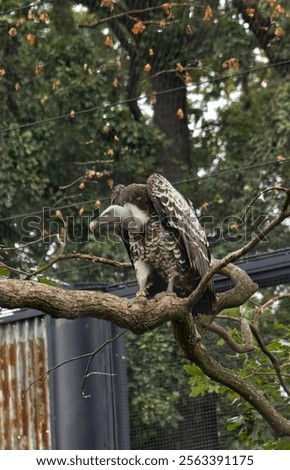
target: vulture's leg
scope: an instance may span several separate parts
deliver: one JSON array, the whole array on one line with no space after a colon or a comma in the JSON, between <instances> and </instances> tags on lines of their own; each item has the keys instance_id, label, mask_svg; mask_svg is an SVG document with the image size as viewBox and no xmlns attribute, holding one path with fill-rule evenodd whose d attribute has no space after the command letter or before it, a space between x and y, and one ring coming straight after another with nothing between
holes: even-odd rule
<instances>
[{"instance_id":1,"label":"vulture's leg","mask_svg":"<svg viewBox=\"0 0 290 470\"><path fill-rule=\"evenodd\" d=\"M148 279L152 270L151 264L145 261L137 260L139 261L134 262L134 266L138 285L139 286L139 290L136 294L137 297L146 297L146 288Z\"/></svg>"},{"instance_id":2,"label":"vulture's leg","mask_svg":"<svg viewBox=\"0 0 290 470\"><path fill-rule=\"evenodd\" d=\"M174 277L170 278L169 278L167 287L166 292L167 293L173 293L174 283Z\"/></svg>"}]
</instances>

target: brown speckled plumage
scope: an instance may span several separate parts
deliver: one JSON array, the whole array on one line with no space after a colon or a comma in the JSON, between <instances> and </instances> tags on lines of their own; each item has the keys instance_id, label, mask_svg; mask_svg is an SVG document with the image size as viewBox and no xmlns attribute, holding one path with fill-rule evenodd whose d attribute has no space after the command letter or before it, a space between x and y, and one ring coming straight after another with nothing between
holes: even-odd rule
<instances>
[{"instance_id":1,"label":"brown speckled plumage","mask_svg":"<svg viewBox=\"0 0 290 470\"><path fill-rule=\"evenodd\" d=\"M166 289L171 280L175 292L180 296L188 296L198 284L201 278L207 271L210 265L210 255L205 234L199 223L191 204L161 175L153 174L148 179L146 184L133 184L126 186L119 185L112 191L112 205L127 207L136 216L140 213L146 222L143 221L142 229L137 231L131 231L121 227L120 232L133 265L135 269L139 261L145 262L150 269L150 275L146 281L149 292L153 295ZM204 294L193 308L193 313L210 313L214 310L215 298L213 283L210 283Z\"/></svg>"}]
</instances>

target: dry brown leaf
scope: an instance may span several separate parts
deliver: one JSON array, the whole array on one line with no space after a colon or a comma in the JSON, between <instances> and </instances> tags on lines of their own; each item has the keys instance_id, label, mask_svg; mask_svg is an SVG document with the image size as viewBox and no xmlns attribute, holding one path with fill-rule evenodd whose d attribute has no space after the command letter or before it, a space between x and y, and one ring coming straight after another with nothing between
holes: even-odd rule
<instances>
[{"instance_id":1,"label":"dry brown leaf","mask_svg":"<svg viewBox=\"0 0 290 470\"><path fill-rule=\"evenodd\" d=\"M131 32L135 35L137 35L143 33L143 32L146 28L143 22L142 21L138 21L138 22L134 24L133 29L132 27Z\"/></svg>"},{"instance_id":2,"label":"dry brown leaf","mask_svg":"<svg viewBox=\"0 0 290 470\"><path fill-rule=\"evenodd\" d=\"M239 60L236 58L232 58L228 60L225 60L222 65L223 68L226 69L238 69L239 67Z\"/></svg>"},{"instance_id":3,"label":"dry brown leaf","mask_svg":"<svg viewBox=\"0 0 290 470\"><path fill-rule=\"evenodd\" d=\"M19 18L16 23L16 27L18 27L22 25L25 21L24 18Z\"/></svg>"},{"instance_id":4,"label":"dry brown leaf","mask_svg":"<svg viewBox=\"0 0 290 470\"><path fill-rule=\"evenodd\" d=\"M284 14L285 12L285 10L279 3L274 9L272 14L275 15Z\"/></svg>"},{"instance_id":5,"label":"dry brown leaf","mask_svg":"<svg viewBox=\"0 0 290 470\"><path fill-rule=\"evenodd\" d=\"M245 9L246 14L250 17L253 17L255 14L255 10L256 12L255 8L249 6L248 5Z\"/></svg>"},{"instance_id":6,"label":"dry brown leaf","mask_svg":"<svg viewBox=\"0 0 290 470\"><path fill-rule=\"evenodd\" d=\"M209 206L208 202L204 202L201 206L200 208L204 211L206 212L207 211Z\"/></svg>"},{"instance_id":7,"label":"dry brown leaf","mask_svg":"<svg viewBox=\"0 0 290 470\"><path fill-rule=\"evenodd\" d=\"M284 35L284 31L281 27L277 27L274 32L274 35L279 38L282 37L283 33Z\"/></svg>"},{"instance_id":8,"label":"dry brown leaf","mask_svg":"<svg viewBox=\"0 0 290 470\"><path fill-rule=\"evenodd\" d=\"M8 34L9 35L12 37L13 37L17 35L17 31L16 28L13 27L9 29Z\"/></svg>"},{"instance_id":9,"label":"dry brown leaf","mask_svg":"<svg viewBox=\"0 0 290 470\"><path fill-rule=\"evenodd\" d=\"M29 33L26 37L27 41L30 45L34 45L36 38L37 37L33 34Z\"/></svg>"},{"instance_id":10,"label":"dry brown leaf","mask_svg":"<svg viewBox=\"0 0 290 470\"><path fill-rule=\"evenodd\" d=\"M36 65L34 70L35 74L40 74L42 72L44 65L45 64L40 64Z\"/></svg>"},{"instance_id":11,"label":"dry brown leaf","mask_svg":"<svg viewBox=\"0 0 290 470\"><path fill-rule=\"evenodd\" d=\"M49 20L49 16L47 12L42 12L39 17L39 20L42 22L48 22Z\"/></svg>"},{"instance_id":12,"label":"dry brown leaf","mask_svg":"<svg viewBox=\"0 0 290 470\"><path fill-rule=\"evenodd\" d=\"M109 37L111 36L107 36L105 39L104 44L109 47L113 47L113 40Z\"/></svg>"},{"instance_id":13,"label":"dry brown leaf","mask_svg":"<svg viewBox=\"0 0 290 470\"><path fill-rule=\"evenodd\" d=\"M108 178L107 183L110 189L112 189L114 185L114 180L113 179L109 179Z\"/></svg>"},{"instance_id":14,"label":"dry brown leaf","mask_svg":"<svg viewBox=\"0 0 290 470\"><path fill-rule=\"evenodd\" d=\"M184 119L184 113L182 109L180 108L179 108L176 113L176 115L179 119L183 120L181 119Z\"/></svg>"},{"instance_id":15,"label":"dry brown leaf","mask_svg":"<svg viewBox=\"0 0 290 470\"><path fill-rule=\"evenodd\" d=\"M176 64L176 70L179 72L183 72L184 70L184 68L180 62Z\"/></svg>"},{"instance_id":16,"label":"dry brown leaf","mask_svg":"<svg viewBox=\"0 0 290 470\"><path fill-rule=\"evenodd\" d=\"M115 4L114 0L102 0L101 3L101 7L108 8L111 10L115 9L114 8L114 2Z\"/></svg>"},{"instance_id":17,"label":"dry brown leaf","mask_svg":"<svg viewBox=\"0 0 290 470\"><path fill-rule=\"evenodd\" d=\"M52 89L55 90L59 88L61 82L59 81L61 80L55 80L52 84Z\"/></svg>"},{"instance_id":18,"label":"dry brown leaf","mask_svg":"<svg viewBox=\"0 0 290 470\"><path fill-rule=\"evenodd\" d=\"M144 71L147 73L149 73L151 71L152 67L148 62L144 67Z\"/></svg>"},{"instance_id":19,"label":"dry brown leaf","mask_svg":"<svg viewBox=\"0 0 290 470\"><path fill-rule=\"evenodd\" d=\"M213 17L213 14L212 9L210 5L207 5L206 9L205 7L205 11L204 15L203 20L207 22L211 21Z\"/></svg>"}]
</instances>

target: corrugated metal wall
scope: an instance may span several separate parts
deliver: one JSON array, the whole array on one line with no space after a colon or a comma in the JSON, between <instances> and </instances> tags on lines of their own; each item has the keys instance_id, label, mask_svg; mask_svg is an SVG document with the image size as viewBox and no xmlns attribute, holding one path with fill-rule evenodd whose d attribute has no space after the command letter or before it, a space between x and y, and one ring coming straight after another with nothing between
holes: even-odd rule
<instances>
[{"instance_id":1,"label":"corrugated metal wall","mask_svg":"<svg viewBox=\"0 0 290 470\"><path fill-rule=\"evenodd\" d=\"M47 381L39 381L28 390L29 384L42 375L48 369L47 346L45 323L43 316L38 316L27 319L6 323L0 325L0 450L25 449L51 449L50 432L49 389Z\"/></svg>"}]
</instances>

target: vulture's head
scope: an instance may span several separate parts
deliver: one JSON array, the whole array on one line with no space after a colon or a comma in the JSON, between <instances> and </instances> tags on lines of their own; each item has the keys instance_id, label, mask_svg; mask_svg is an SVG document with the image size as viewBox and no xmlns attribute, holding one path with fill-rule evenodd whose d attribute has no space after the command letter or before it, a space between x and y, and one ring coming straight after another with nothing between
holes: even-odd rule
<instances>
[{"instance_id":1,"label":"vulture's head","mask_svg":"<svg viewBox=\"0 0 290 470\"><path fill-rule=\"evenodd\" d=\"M95 231L97 229L102 225L112 225L119 226L131 232L137 232L141 229L140 222L135 218L133 216L131 212L128 208L122 206L116 205L111 205L105 210L95 219L91 221L89 226L91 231Z\"/></svg>"}]
</instances>

